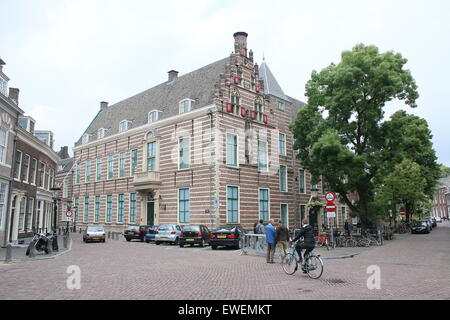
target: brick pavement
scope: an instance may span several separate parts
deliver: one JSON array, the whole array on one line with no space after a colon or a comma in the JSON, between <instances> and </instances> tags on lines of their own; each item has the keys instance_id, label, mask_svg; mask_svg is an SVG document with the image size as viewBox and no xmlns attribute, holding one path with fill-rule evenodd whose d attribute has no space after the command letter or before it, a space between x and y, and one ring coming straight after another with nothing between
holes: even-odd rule
<instances>
[{"instance_id":1,"label":"brick pavement","mask_svg":"<svg viewBox=\"0 0 450 320\"><path fill-rule=\"evenodd\" d=\"M209 248L197 248L150 244L120 240L110 240L105 243L82 243L80 236L75 233L72 251L56 259L6 264L0 263L0 299L42 299L41 290L45 289L47 299L184 299L192 300L213 299L227 300L232 299L387 299L450 299L450 271L448 267L450 260L450 224L446 222L441 224L428 235L403 235L401 239L387 242L385 246L372 248L350 259L325 260L325 270L321 279L313 280L302 274L286 275L279 264L266 264L263 257L239 255L239 251L226 249L214 251ZM78 265L81 269L81 289L71 291L66 286L67 275L66 270L69 265ZM381 290L367 290L367 266L376 264L381 268Z\"/></svg>"}]
</instances>

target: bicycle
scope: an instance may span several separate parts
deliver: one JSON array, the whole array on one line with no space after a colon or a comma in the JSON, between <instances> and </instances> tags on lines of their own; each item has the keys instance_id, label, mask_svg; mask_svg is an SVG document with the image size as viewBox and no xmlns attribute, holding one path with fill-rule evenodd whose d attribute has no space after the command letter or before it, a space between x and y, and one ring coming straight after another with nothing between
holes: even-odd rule
<instances>
[{"instance_id":1,"label":"bicycle","mask_svg":"<svg viewBox=\"0 0 450 320\"><path fill-rule=\"evenodd\" d=\"M315 255L312 251L304 255L303 263L301 264L302 270L306 271L306 272L310 278L315 279L320 278L323 272L323 263L321 258L319 254ZM282 263L282 267L286 274L293 275L297 271L299 262L297 258L297 253L295 249L295 245L291 244L291 252L287 252L284 260Z\"/></svg>"},{"instance_id":2,"label":"bicycle","mask_svg":"<svg viewBox=\"0 0 450 320\"><path fill-rule=\"evenodd\" d=\"M319 233L315 240L316 240L315 243L316 247L323 246L324 246L329 250L332 248L330 244L329 243L328 234L324 233L321 234Z\"/></svg>"}]
</instances>

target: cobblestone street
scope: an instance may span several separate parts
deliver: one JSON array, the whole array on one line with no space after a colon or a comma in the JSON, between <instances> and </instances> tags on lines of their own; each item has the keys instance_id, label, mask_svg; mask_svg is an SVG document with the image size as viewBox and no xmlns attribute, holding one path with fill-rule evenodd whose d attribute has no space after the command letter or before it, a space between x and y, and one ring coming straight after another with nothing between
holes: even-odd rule
<instances>
[{"instance_id":1,"label":"cobblestone street","mask_svg":"<svg viewBox=\"0 0 450 320\"><path fill-rule=\"evenodd\" d=\"M9 264L0 263L0 299L186 299L190 300L203 299L365 299L450 299L450 222L441 223L428 235L402 235L380 247L374 247L360 253L351 259L324 259L324 275L318 280L313 280L298 272L291 276L284 273L280 264L266 264L264 257L239 255L239 251L226 249L213 251L210 247L198 248L148 244L139 242L128 243L124 240L109 240L105 243L83 243L79 234L73 234L72 251L54 259L36 261L16 262ZM381 271L381 290L371 290L367 289L367 266L378 265ZM69 274L65 272L70 265L79 266L81 271L81 290L69 290L66 285ZM46 294L43 298L42 289Z\"/></svg>"}]
</instances>

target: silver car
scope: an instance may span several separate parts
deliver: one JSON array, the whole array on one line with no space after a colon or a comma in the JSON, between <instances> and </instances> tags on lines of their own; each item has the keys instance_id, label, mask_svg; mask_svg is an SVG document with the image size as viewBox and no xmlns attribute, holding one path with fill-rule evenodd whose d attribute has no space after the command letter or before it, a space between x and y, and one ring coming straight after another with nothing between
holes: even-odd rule
<instances>
[{"instance_id":1,"label":"silver car","mask_svg":"<svg viewBox=\"0 0 450 320\"><path fill-rule=\"evenodd\" d=\"M105 242L106 238L105 234L105 230L103 226L88 226L83 235L83 240L84 242L95 241Z\"/></svg>"},{"instance_id":2,"label":"silver car","mask_svg":"<svg viewBox=\"0 0 450 320\"><path fill-rule=\"evenodd\" d=\"M178 244L179 240L179 236L181 232L181 227L180 225L172 224L165 224L159 226L156 234L155 235L155 244L158 245L162 242L167 242L171 244Z\"/></svg>"}]
</instances>

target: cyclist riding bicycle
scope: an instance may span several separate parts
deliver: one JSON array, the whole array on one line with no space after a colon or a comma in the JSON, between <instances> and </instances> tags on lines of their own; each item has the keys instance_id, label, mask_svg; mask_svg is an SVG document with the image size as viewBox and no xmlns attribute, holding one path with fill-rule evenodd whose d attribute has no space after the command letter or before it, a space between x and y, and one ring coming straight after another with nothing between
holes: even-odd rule
<instances>
[{"instance_id":1,"label":"cyclist riding bicycle","mask_svg":"<svg viewBox=\"0 0 450 320\"><path fill-rule=\"evenodd\" d=\"M300 230L298 234L298 235L291 241L296 242L295 248L298 254L300 263L303 263L302 250L305 249L305 256L314 250L315 246L315 242L314 233L313 227L309 225L307 220L306 219L302 221L303 226ZM305 240L302 242L298 242L298 241L302 236ZM303 272L306 273L305 269L303 269Z\"/></svg>"}]
</instances>

